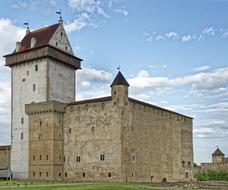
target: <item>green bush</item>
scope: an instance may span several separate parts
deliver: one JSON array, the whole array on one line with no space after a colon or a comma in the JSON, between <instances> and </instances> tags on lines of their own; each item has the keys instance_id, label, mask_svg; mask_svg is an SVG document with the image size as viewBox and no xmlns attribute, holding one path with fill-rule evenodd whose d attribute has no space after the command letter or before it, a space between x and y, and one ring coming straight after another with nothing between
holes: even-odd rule
<instances>
[{"instance_id":1,"label":"green bush","mask_svg":"<svg viewBox=\"0 0 228 190\"><path fill-rule=\"evenodd\" d=\"M208 181L219 180L228 181L228 172L226 171L217 171L209 170L206 172L200 172L195 175L195 177L197 180L198 181Z\"/></svg>"}]
</instances>

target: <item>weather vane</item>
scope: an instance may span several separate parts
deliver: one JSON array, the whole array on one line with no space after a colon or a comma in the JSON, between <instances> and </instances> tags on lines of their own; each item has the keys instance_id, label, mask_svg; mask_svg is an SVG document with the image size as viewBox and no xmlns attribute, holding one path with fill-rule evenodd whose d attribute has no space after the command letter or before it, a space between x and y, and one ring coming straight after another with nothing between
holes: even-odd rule
<instances>
[{"instance_id":1,"label":"weather vane","mask_svg":"<svg viewBox=\"0 0 228 190\"><path fill-rule=\"evenodd\" d=\"M117 68L118 71L120 71L120 64Z\"/></svg>"},{"instance_id":2,"label":"weather vane","mask_svg":"<svg viewBox=\"0 0 228 190\"><path fill-rule=\"evenodd\" d=\"M23 24L26 26L27 26L27 30L29 30L29 21L27 20L28 21Z\"/></svg>"},{"instance_id":3,"label":"weather vane","mask_svg":"<svg viewBox=\"0 0 228 190\"><path fill-rule=\"evenodd\" d=\"M59 19L62 20L62 15L61 8L59 11L55 11L57 12L55 13L59 15Z\"/></svg>"}]
</instances>

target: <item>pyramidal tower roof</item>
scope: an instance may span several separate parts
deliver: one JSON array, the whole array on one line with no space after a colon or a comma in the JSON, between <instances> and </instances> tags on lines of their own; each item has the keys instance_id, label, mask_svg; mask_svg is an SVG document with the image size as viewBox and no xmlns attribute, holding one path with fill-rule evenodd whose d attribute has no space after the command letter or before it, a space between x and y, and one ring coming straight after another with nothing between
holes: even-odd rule
<instances>
[{"instance_id":1,"label":"pyramidal tower roof","mask_svg":"<svg viewBox=\"0 0 228 190\"><path fill-rule=\"evenodd\" d=\"M119 71L111 85L111 87L114 85L122 85L129 86L129 84L121 72Z\"/></svg>"},{"instance_id":2,"label":"pyramidal tower roof","mask_svg":"<svg viewBox=\"0 0 228 190\"><path fill-rule=\"evenodd\" d=\"M224 154L218 147L212 155L224 155Z\"/></svg>"}]
</instances>

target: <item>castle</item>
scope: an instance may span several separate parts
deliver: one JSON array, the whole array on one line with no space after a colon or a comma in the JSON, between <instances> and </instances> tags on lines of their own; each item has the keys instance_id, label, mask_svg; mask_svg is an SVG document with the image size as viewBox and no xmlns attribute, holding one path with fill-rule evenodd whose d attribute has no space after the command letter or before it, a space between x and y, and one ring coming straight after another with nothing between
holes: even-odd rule
<instances>
[{"instance_id":1,"label":"castle","mask_svg":"<svg viewBox=\"0 0 228 190\"><path fill-rule=\"evenodd\" d=\"M228 157L225 157L224 153L218 148L217 148L212 155L212 163L201 163L200 171L206 171L210 170L219 171L228 171Z\"/></svg>"},{"instance_id":2,"label":"castle","mask_svg":"<svg viewBox=\"0 0 228 190\"><path fill-rule=\"evenodd\" d=\"M81 68L81 59L75 56L64 29L62 19L59 23L33 31L27 30L26 34L22 41L16 43L16 48L14 52L5 56L7 66L11 68L12 97L11 156L11 168L14 178L37 180L99 181L170 181L187 180L192 178L193 160L192 127L192 118L157 106L128 97L129 84L120 71L111 85L111 96L80 101L75 101L75 71Z\"/></svg>"}]
</instances>

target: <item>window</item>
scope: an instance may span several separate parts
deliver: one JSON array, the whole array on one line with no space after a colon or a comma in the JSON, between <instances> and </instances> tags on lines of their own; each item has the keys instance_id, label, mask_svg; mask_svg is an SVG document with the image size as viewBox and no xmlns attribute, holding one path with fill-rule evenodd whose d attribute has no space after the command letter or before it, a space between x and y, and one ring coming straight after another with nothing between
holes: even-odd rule
<instances>
[{"instance_id":1,"label":"window","mask_svg":"<svg viewBox=\"0 0 228 190\"><path fill-rule=\"evenodd\" d=\"M187 173L186 171L185 176L187 179L189 175L188 176L188 172Z\"/></svg>"},{"instance_id":2,"label":"window","mask_svg":"<svg viewBox=\"0 0 228 190\"><path fill-rule=\"evenodd\" d=\"M66 159L64 155L63 159L64 163Z\"/></svg>"},{"instance_id":3,"label":"window","mask_svg":"<svg viewBox=\"0 0 228 190\"><path fill-rule=\"evenodd\" d=\"M27 71L27 77L29 75L29 71Z\"/></svg>"},{"instance_id":4,"label":"window","mask_svg":"<svg viewBox=\"0 0 228 190\"><path fill-rule=\"evenodd\" d=\"M182 167L185 167L185 161L182 161Z\"/></svg>"},{"instance_id":5,"label":"window","mask_svg":"<svg viewBox=\"0 0 228 190\"><path fill-rule=\"evenodd\" d=\"M33 172L33 177L35 177L35 172Z\"/></svg>"},{"instance_id":6,"label":"window","mask_svg":"<svg viewBox=\"0 0 228 190\"><path fill-rule=\"evenodd\" d=\"M37 90L36 89L36 85L34 83L33 85L33 91Z\"/></svg>"},{"instance_id":7,"label":"window","mask_svg":"<svg viewBox=\"0 0 228 190\"><path fill-rule=\"evenodd\" d=\"M42 125L42 121L40 121L40 128Z\"/></svg>"},{"instance_id":8,"label":"window","mask_svg":"<svg viewBox=\"0 0 228 190\"><path fill-rule=\"evenodd\" d=\"M41 140L41 136L43 135L39 134L38 139Z\"/></svg>"},{"instance_id":9,"label":"window","mask_svg":"<svg viewBox=\"0 0 228 190\"><path fill-rule=\"evenodd\" d=\"M35 65L35 71L38 71L38 65Z\"/></svg>"},{"instance_id":10,"label":"window","mask_svg":"<svg viewBox=\"0 0 228 190\"><path fill-rule=\"evenodd\" d=\"M95 130L95 127L92 127L92 132L96 131Z\"/></svg>"},{"instance_id":11,"label":"window","mask_svg":"<svg viewBox=\"0 0 228 190\"><path fill-rule=\"evenodd\" d=\"M59 172L59 177L61 177L61 172Z\"/></svg>"},{"instance_id":12,"label":"window","mask_svg":"<svg viewBox=\"0 0 228 190\"><path fill-rule=\"evenodd\" d=\"M65 171L65 177L67 177L67 173Z\"/></svg>"},{"instance_id":13,"label":"window","mask_svg":"<svg viewBox=\"0 0 228 190\"><path fill-rule=\"evenodd\" d=\"M100 155L100 160L103 161L105 160L105 155L103 154Z\"/></svg>"},{"instance_id":14,"label":"window","mask_svg":"<svg viewBox=\"0 0 228 190\"><path fill-rule=\"evenodd\" d=\"M65 46L65 50L67 51L67 46Z\"/></svg>"},{"instance_id":15,"label":"window","mask_svg":"<svg viewBox=\"0 0 228 190\"><path fill-rule=\"evenodd\" d=\"M21 141L23 138L23 133L21 133Z\"/></svg>"},{"instance_id":16,"label":"window","mask_svg":"<svg viewBox=\"0 0 228 190\"><path fill-rule=\"evenodd\" d=\"M24 118L22 116L21 120L21 124L24 124Z\"/></svg>"},{"instance_id":17,"label":"window","mask_svg":"<svg viewBox=\"0 0 228 190\"><path fill-rule=\"evenodd\" d=\"M33 155L33 160L35 160L35 155Z\"/></svg>"},{"instance_id":18,"label":"window","mask_svg":"<svg viewBox=\"0 0 228 190\"><path fill-rule=\"evenodd\" d=\"M132 153L132 158L131 158L134 163L136 160L136 154L134 153Z\"/></svg>"},{"instance_id":19,"label":"window","mask_svg":"<svg viewBox=\"0 0 228 190\"><path fill-rule=\"evenodd\" d=\"M76 156L76 162L80 162L80 156Z\"/></svg>"},{"instance_id":20,"label":"window","mask_svg":"<svg viewBox=\"0 0 228 190\"><path fill-rule=\"evenodd\" d=\"M56 42L56 46L58 46L58 42Z\"/></svg>"},{"instance_id":21,"label":"window","mask_svg":"<svg viewBox=\"0 0 228 190\"><path fill-rule=\"evenodd\" d=\"M42 155L41 156L40 154L39 159L42 160Z\"/></svg>"},{"instance_id":22,"label":"window","mask_svg":"<svg viewBox=\"0 0 228 190\"><path fill-rule=\"evenodd\" d=\"M48 177L48 172L46 172L46 177Z\"/></svg>"},{"instance_id":23,"label":"window","mask_svg":"<svg viewBox=\"0 0 228 190\"><path fill-rule=\"evenodd\" d=\"M108 177L111 177L111 173L108 173Z\"/></svg>"},{"instance_id":24,"label":"window","mask_svg":"<svg viewBox=\"0 0 228 190\"><path fill-rule=\"evenodd\" d=\"M85 173L83 171L83 177L85 177Z\"/></svg>"},{"instance_id":25,"label":"window","mask_svg":"<svg viewBox=\"0 0 228 190\"><path fill-rule=\"evenodd\" d=\"M61 34L61 39L63 37L63 33L61 31L60 36Z\"/></svg>"},{"instance_id":26,"label":"window","mask_svg":"<svg viewBox=\"0 0 228 190\"><path fill-rule=\"evenodd\" d=\"M69 130L69 134L71 134L71 127Z\"/></svg>"},{"instance_id":27,"label":"window","mask_svg":"<svg viewBox=\"0 0 228 190\"><path fill-rule=\"evenodd\" d=\"M61 155L59 155L59 159L61 162Z\"/></svg>"},{"instance_id":28,"label":"window","mask_svg":"<svg viewBox=\"0 0 228 190\"><path fill-rule=\"evenodd\" d=\"M42 175L42 173L40 171L39 174L40 178Z\"/></svg>"},{"instance_id":29,"label":"window","mask_svg":"<svg viewBox=\"0 0 228 190\"><path fill-rule=\"evenodd\" d=\"M188 167L191 167L191 162L188 162Z\"/></svg>"},{"instance_id":30,"label":"window","mask_svg":"<svg viewBox=\"0 0 228 190\"><path fill-rule=\"evenodd\" d=\"M48 154L47 156L46 154L46 160L50 159L49 158Z\"/></svg>"}]
</instances>

